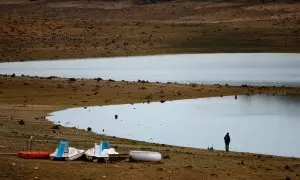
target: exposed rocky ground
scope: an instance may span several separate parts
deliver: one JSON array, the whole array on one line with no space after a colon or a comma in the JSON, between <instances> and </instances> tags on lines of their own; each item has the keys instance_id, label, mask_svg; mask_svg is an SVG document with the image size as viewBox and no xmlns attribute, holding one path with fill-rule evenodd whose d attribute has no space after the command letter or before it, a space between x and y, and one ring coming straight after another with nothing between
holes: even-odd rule
<instances>
[{"instance_id":1,"label":"exposed rocky ground","mask_svg":"<svg viewBox=\"0 0 300 180\"><path fill-rule=\"evenodd\" d=\"M38 0L34 1L26 0L2 0L0 4L0 61L19 61L49 59L133 55L177 53L222 52L299 52L300 3L294 2L287 3L283 2L261 4L257 1L243 1L239 0L233 1L190 1L185 0L167 1L155 4L137 5L134 1L124 0L116 1L82 0Z\"/></svg>"}]
</instances>

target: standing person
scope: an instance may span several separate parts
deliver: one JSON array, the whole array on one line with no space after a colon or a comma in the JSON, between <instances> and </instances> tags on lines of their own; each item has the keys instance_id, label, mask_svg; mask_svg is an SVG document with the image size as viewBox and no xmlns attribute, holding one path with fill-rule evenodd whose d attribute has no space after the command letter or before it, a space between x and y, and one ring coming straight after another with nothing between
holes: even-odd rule
<instances>
[{"instance_id":1,"label":"standing person","mask_svg":"<svg viewBox=\"0 0 300 180\"><path fill-rule=\"evenodd\" d=\"M225 147L226 151L229 151L230 137L228 131L224 138L225 143Z\"/></svg>"}]
</instances>

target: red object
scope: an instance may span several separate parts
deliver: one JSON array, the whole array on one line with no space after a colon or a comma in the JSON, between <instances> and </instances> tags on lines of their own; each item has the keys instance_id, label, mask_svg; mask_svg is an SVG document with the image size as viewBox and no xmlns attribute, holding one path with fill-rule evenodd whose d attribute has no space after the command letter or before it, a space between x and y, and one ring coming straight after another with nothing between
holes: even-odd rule
<instances>
[{"instance_id":1,"label":"red object","mask_svg":"<svg viewBox=\"0 0 300 180\"><path fill-rule=\"evenodd\" d=\"M54 152L44 151L20 151L22 152L18 152L17 156L18 158L29 159L49 159L49 155Z\"/></svg>"}]
</instances>

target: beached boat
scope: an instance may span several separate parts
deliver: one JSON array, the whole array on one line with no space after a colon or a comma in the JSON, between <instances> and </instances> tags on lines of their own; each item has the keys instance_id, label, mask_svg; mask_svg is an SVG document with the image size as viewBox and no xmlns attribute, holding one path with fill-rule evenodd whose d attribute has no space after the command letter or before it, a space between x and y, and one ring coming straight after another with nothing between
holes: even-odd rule
<instances>
[{"instance_id":1,"label":"beached boat","mask_svg":"<svg viewBox=\"0 0 300 180\"><path fill-rule=\"evenodd\" d=\"M114 148L110 148L109 145L110 144L106 141L101 142L99 144L95 143L94 148L91 148L85 151L85 155L87 160L93 160L95 162L99 162L97 161L101 160L105 162L108 160L110 155L115 155L120 153L116 152Z\"/></svg>"},{"instance_id":2,"label":"beached boat","mask_svg":"<svg viewBox=\"0 0 300 180\"><path fill-rule=\"evenodd\" d=\"M147 151L130 151L130 159L134 161L140 161L155 162L159 162L162 160L162 156L161 153L157 152Z\"/></svg>"},{"instance_id":3,"label":"beached boat","mask_svg":"<svg viewBox=\"0 0 300 180\"><path fill-rule=\"evenodd\" d=\"M54 152L52 151L53 152L47 151L20 151L22 152L18 152L17 155L18 158L27 159L48 159L50 154Z\"/></svg>"},{"instance_id":4,"label":"beached boat","mask_svg":"<svg viewBox=\"0 0 300 180\"><path fill-rule=\"evenodd\" d=\"M85 151L83 150L78 149L71 147L69 147L69 145L68 141L64 140L61 140L59 144L57 149L56 149L54 153L50 154L49 156L51 160L69 160L69 161L78 159L79 158L83 155Z\"/></svg>"}]
</instances>

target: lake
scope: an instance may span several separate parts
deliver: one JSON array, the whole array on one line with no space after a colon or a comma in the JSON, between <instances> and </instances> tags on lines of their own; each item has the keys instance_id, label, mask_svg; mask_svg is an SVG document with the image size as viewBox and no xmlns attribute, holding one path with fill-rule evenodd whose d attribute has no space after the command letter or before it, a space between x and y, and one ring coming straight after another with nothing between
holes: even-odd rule
<instances>
[{"instance_id":1,"label":"lake","mask_svg":"<svg viewBox=\"0 0 300 180\"><path fill-rule=\"evenodd\" d=\"M255 96L238 96L237 100L232 96L170 101L163 103L158 102L147 104L133 104L102 106L82 108L73 108L61 111L54 112L47 118L52 121L68 127L74 127L84 128L91 127L94 132L103 133L103 128L106 135L114 136L144 141L190 147L205 148L213 145L215 149L224 150L224 135L229 132L232 140L230 146L231 150L235 151L259 153L284 156L291 156L300 157L300 96L277 96L257 95ZM119 116L115 120L115 114Z\"/></svg>"},{"instance_id":2,"label":"lake","mask_svg":"<svg viewBox=\"0 0 300 180\"><path fill-rule=\"evenodd\" d=\"M275 85L300 86L300 54L294 53L230 53L226 54L191 54L169 55L145 56L108 58L97 58L70 60L25 62L3 63L0 64L0 74L10 74L38 76L44 77L51 76L82 78L98 78L120 80L137 81L138 79L151 81L189 83L220 84L241 85L241 84L270 86Z\"/></svg>"}]
</instances>

